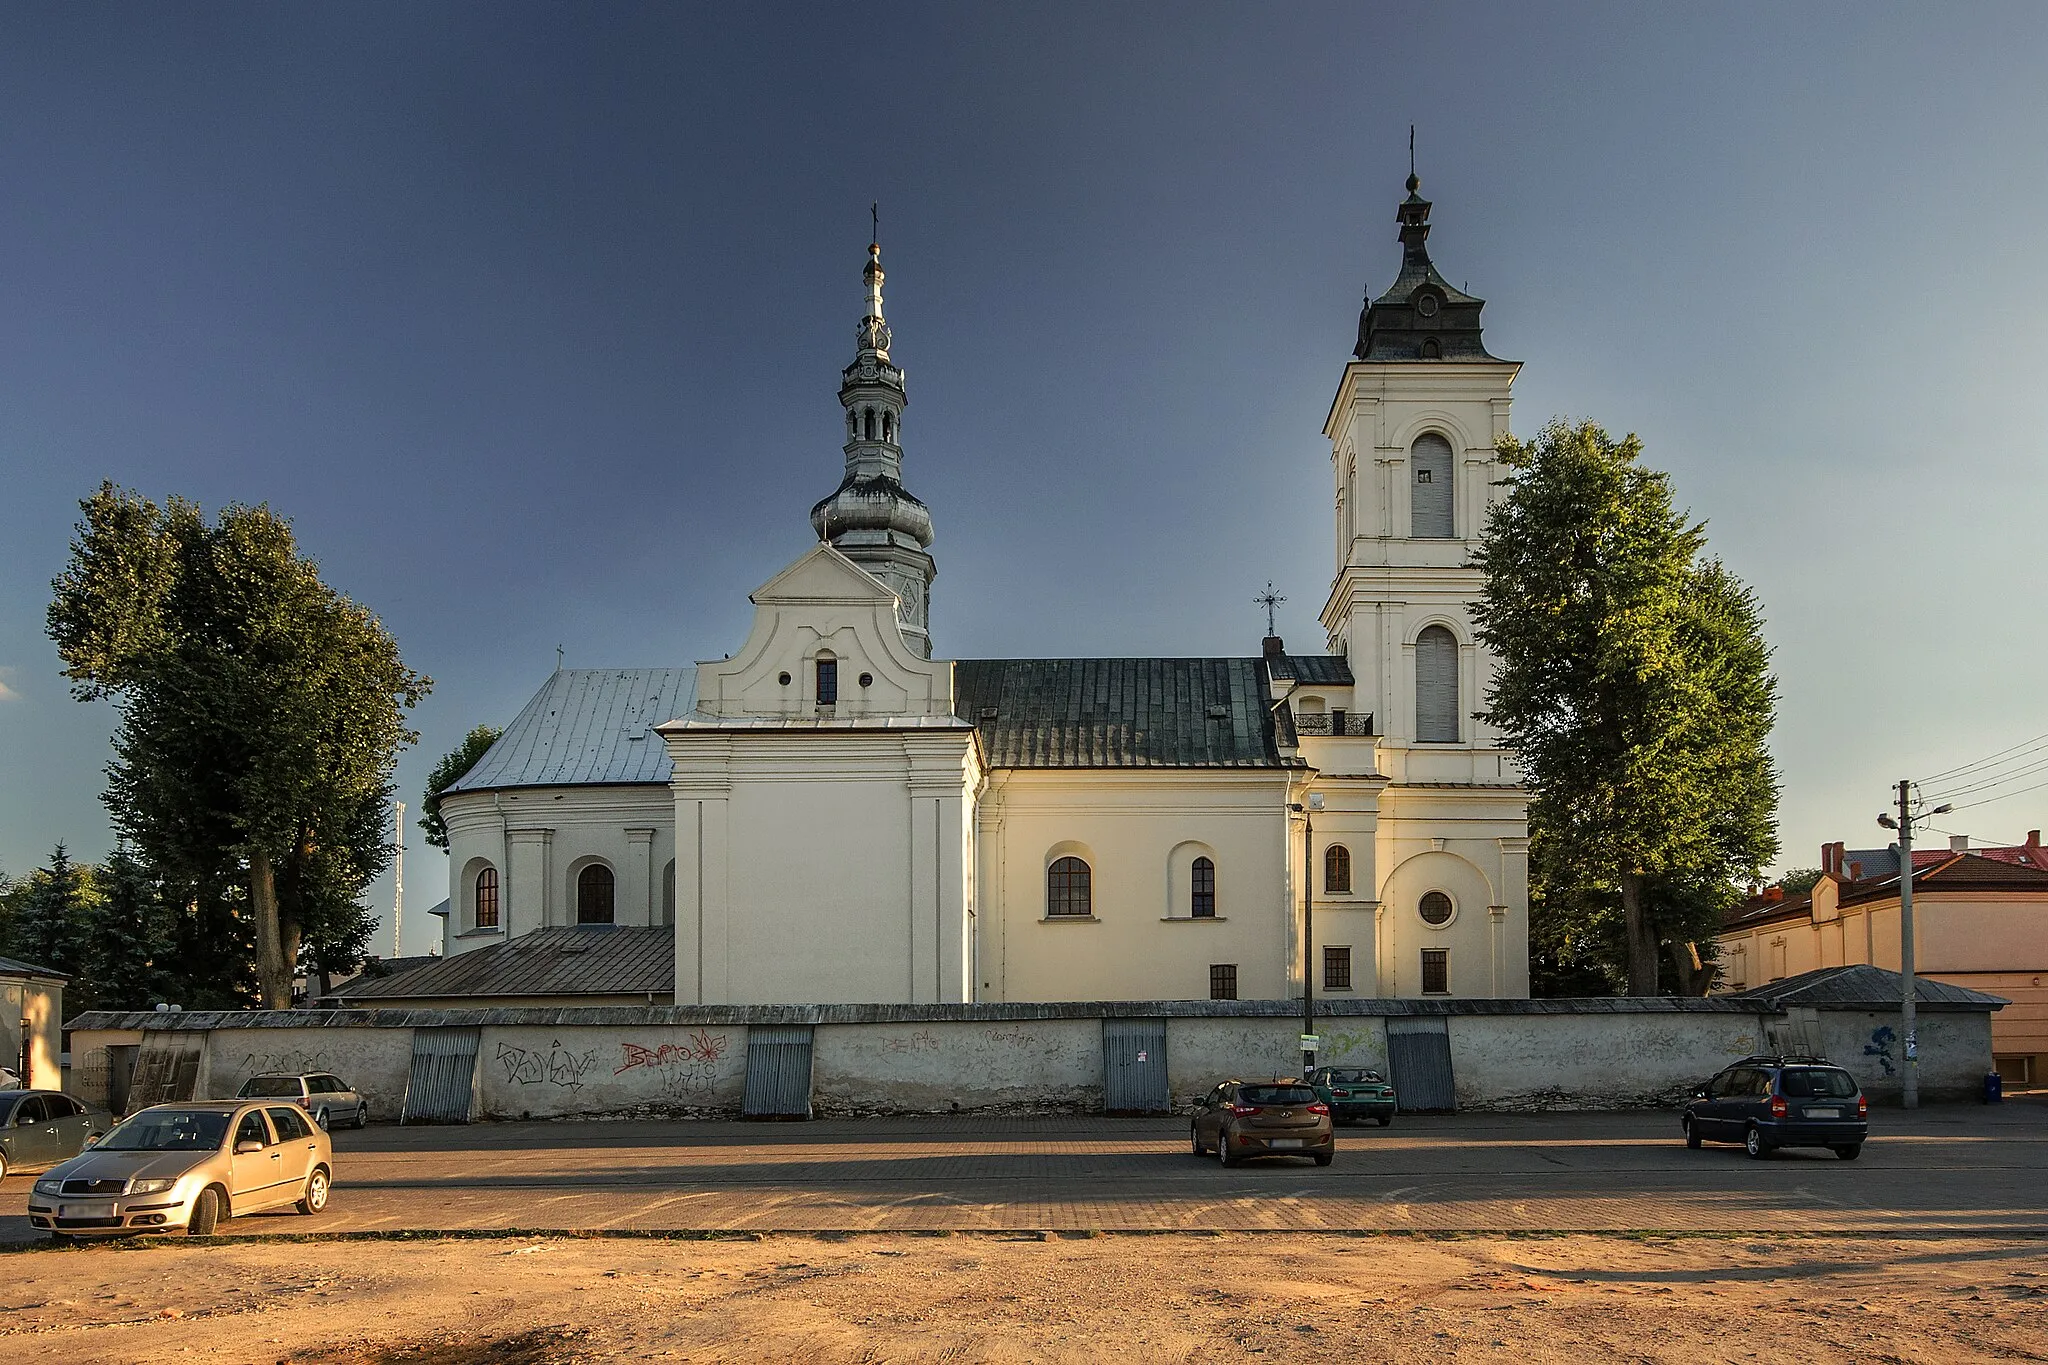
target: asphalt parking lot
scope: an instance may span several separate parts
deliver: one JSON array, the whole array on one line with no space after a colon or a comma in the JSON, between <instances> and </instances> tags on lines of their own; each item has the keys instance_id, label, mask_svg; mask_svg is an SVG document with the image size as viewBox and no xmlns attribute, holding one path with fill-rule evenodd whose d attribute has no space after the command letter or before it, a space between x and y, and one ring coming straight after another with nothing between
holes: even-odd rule
<instances>
[{"instance_id":1,"label":"asphalt parking lot","mask_svg":"<svg viewBox=\"0 0 2048 1365\"><path fill-rule=\"evenodd\" d=\"M1670 1113L1406 1116L1389 1129L1345 1127L1331 1168L1285 1158L1227 1170L1189 1153L1185 1119L1080 1117L851 1119L795 1124L664 1121L529 1122L337 1132L335 1197L323 1215L263 1214L231 1221L224 1234L512 1229L580 1231L1396 1230L1497 1232L1654 1230L1795 1233L2048 1233L2048 1104L2032 1101L1872 1113L1872 1138L1858 1162L1840 1162L1827 1152L1785 1151L1758 1163L1733 1146L1686 1150ZM0 1241L32 1239L24 1210L32 1176L15 1175L0 1183Z\"/></svg>"}]
</instances>

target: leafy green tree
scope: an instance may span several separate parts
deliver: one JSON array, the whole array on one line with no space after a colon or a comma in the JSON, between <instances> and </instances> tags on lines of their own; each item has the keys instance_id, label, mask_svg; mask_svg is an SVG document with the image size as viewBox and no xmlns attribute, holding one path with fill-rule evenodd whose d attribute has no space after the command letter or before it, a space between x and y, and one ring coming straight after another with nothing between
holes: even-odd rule
<instances>
[{"instance_id":1,"label":"leafy green tree","mask_svg":"<svg viewBox=\"0 0 2048 1365\"><path fill-rule=\"evenodd\" d=\"M120 714L107 801L119 830L167 881L195 889L195 905L221 906L228 881L245 886L259 997L266 1008L286 1008L307 934L329 945L345 945L353 931L340 913L387 864L393 851L366 809L389 798L398 749L416 739L403 720L432 684L404 667L395 643L372 614L321 582L316 565L298 553L289 523L265 507L229 506L210 524L196 505L177 498L162 507L108 483L85 501L69 568L56 582L47 622L79 700L112 699Z\"/></svg>"},{"instance_id":2,"label":"leafy green tree","mask_svg":"<svg viewBox=\"0 0 2048 1365\"><path fill-rule=\"evenodd\" d=\"M1498 449L1509 470L1506 497L1492 509L1476 563L1488 576L1477 612L1479 635L1500 660L1484 713L1515 751L1531 789L1532 877L1547 910L1588 944L1603 937L1629 994L1655 994L1660 990L1660 944L1681 991L1701 991L1711 975L1691 962L1739 891L1775 854L1776 774L1765 744L1774 718L1776 688L1755 596L1705 551L1705 529L1673 509L1668 476L1644 466L1635 436L1617 442L1595 424L1552 423L1532 443L1504 437ZM1619 939L1600 933L1618 912Z\"/></svg>"},{"instance_id":3,"label":"leafy green tree","mask_svg":"<svg viewBox=\"0 0 2048 1365\"><path fill-rule=\"evenodd\" d=\"M440 814L441 796L447 788L466 776L502 734L502 730L486 725L480 725L472 730L458 747L443 758L430 773L421 806L422 817L418 822L431 846L445 849L449 846L446 828Z\"/></svg>"},{"instance_id":4,"label":"leafy green tree","mask_svg":"<svg viewBox=\"0 0 2048 1365\"><path fill-rule=\"evenodd\" d=\"M16 896L10 938L13 957L78 979L86 967L89 921L99 900L90 866L73 863L64 844L56 844L48 866L35 872Z\"/></svg>"},{"instance_id":5,"label":"leafy green tree","mask_svg":"<svg viewBox=\"0 0 2048 1365\"><path fill-rule=\"evenodd\" d=\"M1811 891L1823 875L1820 868L1794 868L1784 873L1778 884L1787 896L1799 896Z\"/></svg>"}]
</instances>

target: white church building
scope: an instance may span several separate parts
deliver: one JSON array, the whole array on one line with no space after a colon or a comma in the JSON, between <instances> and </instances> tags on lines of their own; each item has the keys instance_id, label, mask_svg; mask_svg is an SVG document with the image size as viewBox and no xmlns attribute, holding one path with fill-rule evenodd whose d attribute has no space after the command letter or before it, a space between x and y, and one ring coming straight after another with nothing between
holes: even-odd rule
<instances>
[{"instance_id":1,"label":"white church building","mask_svg":"<svg viewBox=\"0 0 2048 1365\"><path fill-rule=\"evenodd\" d=\"M1368 301L1325 422L1335 494L1333 576L1322 618L1328 652L1295 655L1269 637L1257 657L950 659L930 634L933 516L904 486L905 372L892 360L879 247L869 247L865 311L839 392L846 414L843 480L810 514L818 541L752 594L754 625L732 654L694 667L556 671L478 764L443 795L451 880L439 983L424 993L565 1003L792 1004L1284 999L1301 995L1305 970L1320 997L1528 996L1527 795L1497 737L1477 719L1493 663L1471 626L1481 576L1469 565L1500 476L1493 444L1507 429L1516 364L1486 353L1478 300L1448 285L1426 252L1430 209L1413 177L1398 212L1402 262L1392 286ZM546 943L548 970L522 974L523 946ZM1304 952L1304 893L1313 900L1313 941Z\"/></svg>"}]
</instances>

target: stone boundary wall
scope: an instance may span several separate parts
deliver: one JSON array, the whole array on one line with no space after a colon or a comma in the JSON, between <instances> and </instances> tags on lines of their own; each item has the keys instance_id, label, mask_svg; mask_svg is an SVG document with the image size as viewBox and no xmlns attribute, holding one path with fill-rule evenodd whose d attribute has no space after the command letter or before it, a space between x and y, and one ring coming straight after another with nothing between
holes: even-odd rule
<instances>
[{"instance_id":1,"label":"stone boundary wall","mask_svg":"<svg viewBox=\"0 0 2048 1365\"><path fill-rule=\"evenodd\" d=\"M1103 1019L1163 1019L1168 1088L1176 1109L1233 1076L1297 1074L1300 1020L1286 1002L1171 1002L1042 1005L520 1008L84 1014L70 1024L80 1098L105 1105L108 1049L140 1043L148 1030L200 1031L207 1038L196 1090L201 1097L228 1097L256 1071L332 1071L366 1094L375 1120L395 1120L403 1105L415 1028L460 1025L481 1028L477 1083L483 1118L506 1119L645 1114L737 1115L744 1090L749 1024L814 1024L812 1103L819 1115L969 1112L1087 1112L1103 1106ZM1323 1062L1386 1068L1389 1018L1444 1017L1460 1109L1504 1111L1608 1109L1673 1105L1719 1068L1752 1051L1816 1046L1854 1073L1874 1101L1897 1096L1899 1057L1887 1039L1897 1017L1864 1009L1798 1011L1797 1019L1750 1003L1668 999L1584 1001L1347 1001L1318 1015ZM1922 1010L1921 1091L1928 1100L1976 1098L1992 1059L1988 1010Z\"/></svg>"}]
</instances>

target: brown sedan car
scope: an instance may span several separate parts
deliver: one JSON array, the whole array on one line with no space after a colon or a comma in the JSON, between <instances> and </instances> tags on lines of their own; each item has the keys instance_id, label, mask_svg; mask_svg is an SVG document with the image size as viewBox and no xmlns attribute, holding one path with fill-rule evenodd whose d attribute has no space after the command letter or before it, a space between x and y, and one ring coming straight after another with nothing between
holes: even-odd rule
<instances>
[{"instance_id":1,"label":"brown sedan car","mask_svg":"<svg viewBox=\"0 0 2048 1365\"><path fill-rule=\"evenodd\" d=\"M1229 1081L1218 1086L1202 1100L1191 1122L1192 1153L1203 1157L1213 1151L1222 1165L1229 1166L1245 1158L1278 1155L1309 1156L1320 1166L1328 1166L1335 1156L1334 1128L1329 1108L1306 1083L1289 1078L1266 1081Z\"/></svg>"},{"instance_id":2,"label":"brown sedan car","mask_svg":"<svg viewBox=\"0 0 2048 1365\"><path fill-rule=\"evenodd\" d=\"M288 1204L309 1215L327 1205L333 1172L330 1141L296 1105L276 1100L257 1102L231 1100L158 1105L129 1116L83 1153L54 1167L35 1181L28 1206L31 1225L60 1239L69 1236L117 1236L181 1230L204 1236L230 1217Z\"/></svg>"}]
</instances>

